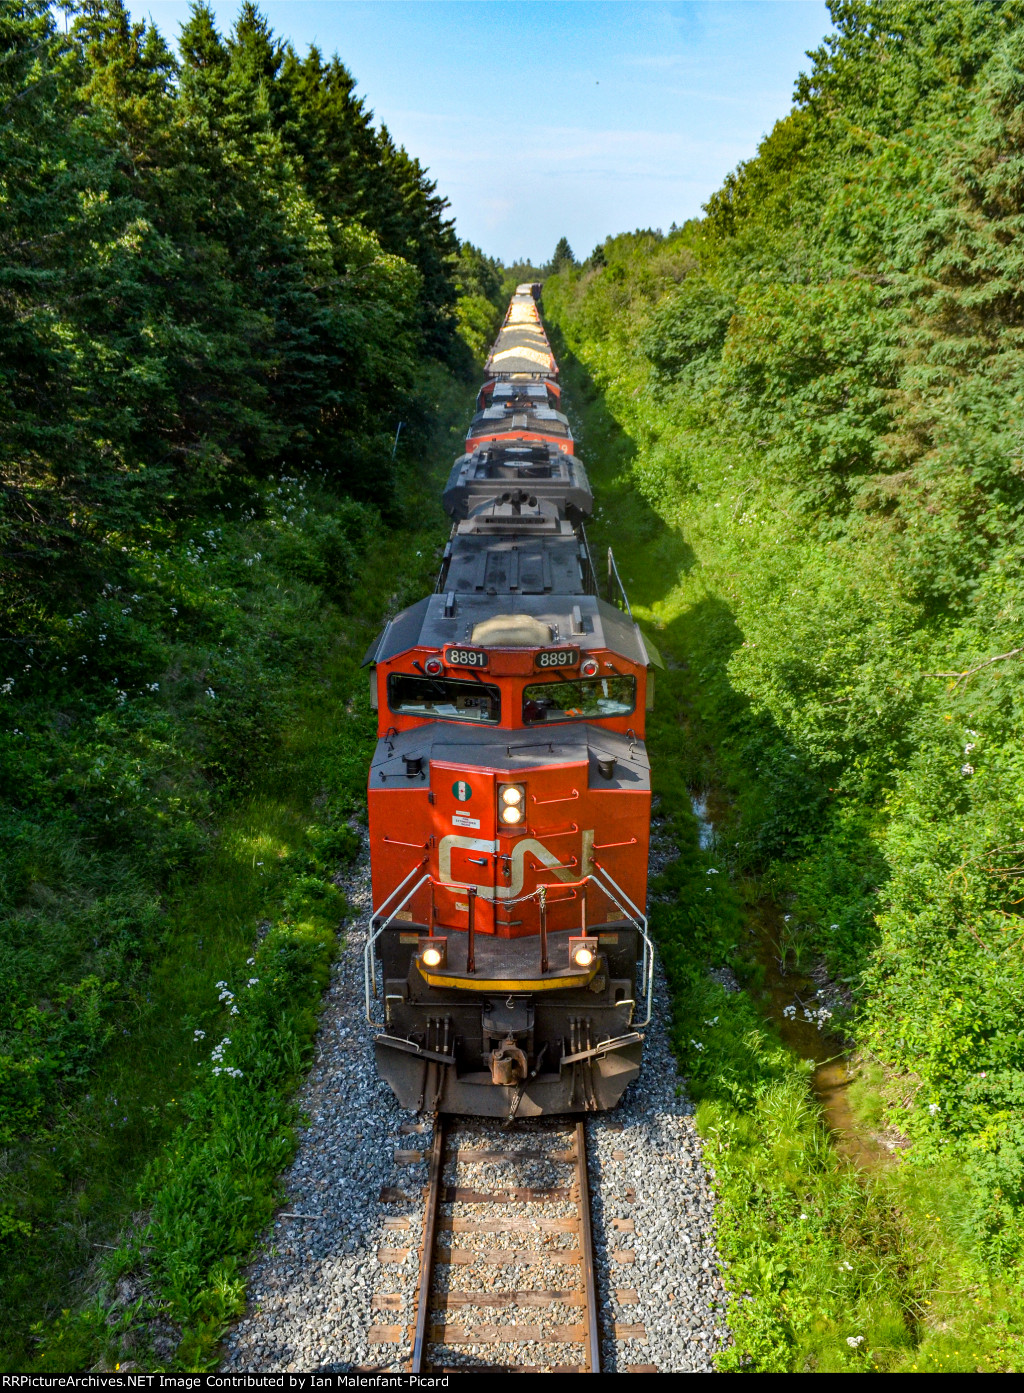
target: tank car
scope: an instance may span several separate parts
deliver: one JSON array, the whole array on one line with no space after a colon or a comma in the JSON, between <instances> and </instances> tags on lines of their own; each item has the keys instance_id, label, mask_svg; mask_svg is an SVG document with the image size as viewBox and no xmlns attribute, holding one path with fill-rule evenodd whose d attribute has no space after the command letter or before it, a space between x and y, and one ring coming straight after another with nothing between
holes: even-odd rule
<instances>
[{"instance_id":1,"label":"tank car","mask_svg":"<svg viewBox=\"0 0 1024 1393\"><path fill-rule=\"evenodd\" d=\"M379 731L368 786L374 912L366 952L366 1014L374 1028L377 1068L404 1106L419 1110L507 1117L610 1109L639 1070L644 1028L650 1018L652 953L645 914L650 808L650 771L643 737L656 655L627 610L600 597L584 528L593 500L583 463L544 438L488 442L454 462L443 502L454 522L435 592L394 617L366 654ZM490 364L504 351L500 334Z\"/></svg>"}]
</instances>

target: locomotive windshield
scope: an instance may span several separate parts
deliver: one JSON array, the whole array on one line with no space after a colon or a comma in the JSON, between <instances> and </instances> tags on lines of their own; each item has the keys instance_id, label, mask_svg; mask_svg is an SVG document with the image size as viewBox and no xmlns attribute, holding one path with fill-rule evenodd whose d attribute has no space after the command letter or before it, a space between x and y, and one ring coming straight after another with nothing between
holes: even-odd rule
<instances>
[{"instance_id":1,"label":"locomotive windshield","mask_svg":"<svg viewBox=\"0 0 1024 1393\"><path fill-rule=\"evenodd\" d=\"M563 680L527 685L523 693L523 723L529 723L602 718L630 714L636 707L636 679L631 676L616 675L589 679Z\"/></svg>"},{"instance_id":2,"label":"locomotive windshield","mask_svg":"<svg viewBox=\"0 0 1024 1393\"><path fill-rule=\"evenodd\" d=\"M390 710L397 714L416 715L440 719L497 723L500 717L500 692L498 686L468 681L393 673L388 676L388 702Z\"/></svg>"}]
</instances>

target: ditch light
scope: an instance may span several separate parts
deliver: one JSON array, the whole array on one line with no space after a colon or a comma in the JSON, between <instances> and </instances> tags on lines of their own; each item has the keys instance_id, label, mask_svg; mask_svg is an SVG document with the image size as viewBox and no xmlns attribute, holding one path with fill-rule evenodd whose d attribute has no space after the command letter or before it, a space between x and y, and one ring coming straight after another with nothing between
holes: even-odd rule
<instances>
[{"instance_id":1,"label":"ditch light","mask_svg":"<svg viewBox=\"0 0 1024 1393\"><path fill-rule=\"evenodd\" d=\"M587 969L591 967L598 955L598 939L590 937L569 937L569 951L570 965L578 969Z\"/></svg>"},{"instance_id":2,"label":"ditch light","mask_svg":"<svg viewBox=\"0 0 1024 1393\"><path fill-rule=\"evenodd\" d=\"M447 957L447 939L443 937L429 937L420 939L419 950L420 960L425 967L434 970L446 965Z\"/></svg>"}]
</instances>

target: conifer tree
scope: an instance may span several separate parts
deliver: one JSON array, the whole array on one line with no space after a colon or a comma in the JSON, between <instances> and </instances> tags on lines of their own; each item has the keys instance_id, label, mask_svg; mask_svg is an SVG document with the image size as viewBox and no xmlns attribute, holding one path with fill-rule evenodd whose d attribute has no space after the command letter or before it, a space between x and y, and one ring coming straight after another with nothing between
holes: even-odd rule
<instances>
[{"instance_id":1,"label":"conifer tree","mask_svg":"<svg viewBox=\"0 0 1024 1393\"><path fill-rule=\"evenodd\" d=\"M575 257L567 238L563 235L556 245L554 253L548 268L548 274L556 274L560 271L576 265Z\"/></svg>"}]
</instances>

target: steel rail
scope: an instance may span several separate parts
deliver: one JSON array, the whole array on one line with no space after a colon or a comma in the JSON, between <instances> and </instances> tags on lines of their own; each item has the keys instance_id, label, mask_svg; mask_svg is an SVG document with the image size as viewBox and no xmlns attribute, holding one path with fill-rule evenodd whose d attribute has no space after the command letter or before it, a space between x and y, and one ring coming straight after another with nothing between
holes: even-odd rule
<instances>
[{"instance_id":1,"label":"steel rail","mask_svg":"<svg viewBox=\"0 0 1024 1393\"><path fill-rule=\"evenodd\" d=\"M434 1124L434 1135L429 1164L427 1195L424 1216L419 1286L410 1373L421 1374L425 1371L425 1354L429 1333L430 1304L438 1217L444 1169L445 1119L442 1114L436 1114Z\"/></svg>"},{"instance_id":2,"label":"steel rail","mask_svg":"<svg viewBox=\"0 0 1024 1393\"><path fill-rule=\"evenodd\" d=\"M579 1220L579 1241L583 1284L587 1315L586 1324L586 1352L587 1372L600 1373L600 1339L597 1316L598 1312L597 1295L587 1160L585 1124L581 1119L576 1125L576 1137Z\"/></svg>"}]
</instances>

